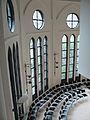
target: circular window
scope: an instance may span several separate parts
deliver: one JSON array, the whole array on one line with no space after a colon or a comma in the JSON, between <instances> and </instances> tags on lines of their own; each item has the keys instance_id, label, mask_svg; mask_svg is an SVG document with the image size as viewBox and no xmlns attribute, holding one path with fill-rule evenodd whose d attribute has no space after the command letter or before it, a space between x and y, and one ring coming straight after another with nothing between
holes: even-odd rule
<instances>
[{"instance_id":1,"label":"circular window","mask_svg":"<svg viewBox=\"0 0 90 120\"><path fill-rule=\"evenodd\" d=\"M7 14L7 18L8 26L11 32L14 32L15 28L15 21L14 10L13 5L11 0L7 0L6 9Z\"/></svg>"},{"instance_id":2,"label":"circular window","mask_svg":"<svg viewBox=\"0 0 90 120\"><path fill-rule=\"evenodd\" d=\"M43 13L39 10L35 10L33 14L33 23L34 27L38 29L39 30L43 28L44 26L44 20Z\"/></svg>"},{"instance_id":3,"label":"circular window","mask_svg":"<svg viewBox=\"0 0 90 120\"><path fill-rule=\"evenodd\" d=\"M69 28L74 28L78 26L79 20L78 16L74 13L72 13L68 15L66 21Z\"/></svg>"}]
</instances>

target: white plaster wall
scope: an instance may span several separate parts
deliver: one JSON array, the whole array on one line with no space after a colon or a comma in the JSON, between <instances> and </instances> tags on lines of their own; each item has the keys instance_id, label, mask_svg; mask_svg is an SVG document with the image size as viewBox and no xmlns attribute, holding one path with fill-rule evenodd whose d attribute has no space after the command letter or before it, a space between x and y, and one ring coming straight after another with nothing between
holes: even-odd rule
<instances>
[{"instance_id":1,"label":"white plaster wall","mask_svg":"<svg viewBox=\"0 0 90 120\"><path fill-rule=\"evenodd\" d=\"M79 72L84 76L87 78L90 78L90 57L89 53L90 49L90 23L89 25L90 21L90 1L88 0L83 1L85 0L81 0L81 4L80 7L81 5L80 14L80 21L81 19L80 24L80 36L81 34L80 41L80 53L79 68Z\"/></svg>"}]
</instances>

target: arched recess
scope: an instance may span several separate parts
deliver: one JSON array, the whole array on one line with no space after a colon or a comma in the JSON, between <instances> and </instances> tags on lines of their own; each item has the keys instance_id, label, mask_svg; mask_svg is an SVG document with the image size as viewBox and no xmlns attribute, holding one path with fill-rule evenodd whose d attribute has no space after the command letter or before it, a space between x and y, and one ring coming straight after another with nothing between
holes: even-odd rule
<instances>
[{"instance_id":1,"label":"arched recess","mask_svg":"<svg viewBox=\"0 0 90 120\"><path fill-rule=\"evenodd\" d=\"M18 86L18 97L19 99L22 95L22 88L21 79L20 68L19 55L19 51L18 42L16 42L15 50L16 58L16 65L17 69L16 67L17 71L17 78L18 82L17 80ZM19 114L24 114L24 112L23 103L22 106L19 107ZM22 119L22 118L21 117L21 119Z\"/></svg>"},{"instance_id":2,"label":"arched recess","mask_svg":"<svg viewBox=\"0 0 90 120\"><path fill-rule=\"evenodd\" d=\"M13 106L14 107L13 110L15 118L15 120L18 120L18 114L17 101L16 96L17 98L16 94L16 91L14 78L13 65L12 56L12 52L10 46L8 49L8 59L9 73L10 77L11 89L12 94Z\"/></svg>"}]
</instances>

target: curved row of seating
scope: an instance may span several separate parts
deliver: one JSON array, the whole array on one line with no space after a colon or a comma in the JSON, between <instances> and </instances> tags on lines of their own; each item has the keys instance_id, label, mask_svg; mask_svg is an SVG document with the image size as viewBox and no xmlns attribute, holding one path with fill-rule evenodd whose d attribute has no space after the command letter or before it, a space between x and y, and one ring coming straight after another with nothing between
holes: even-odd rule
<instances>
[{"instance_id":1,"label":"curved row of seating","mask_svg":"<svg viewBox=\"0 0 90 120\"><path fill-rule=\"evenodd\" d=\"M79 93L82 92L83 94L84 90L82 89L81 88L82 85L87 85L88 83L88 81L81 81L83 82L78 82L71 84L65 83L67 84L62 84L54 86L46 91L41 95L33 101L29 109L28 118L27 120L36 120L37 114L40 109L47 104L48 104L48 108L47 106L44 116L44 118L42 119L47 120L51 120L47 118L48 114L52 114L53 114L53 113L55 109L58 105L64 98L65 96L65 98L72 96L76 97L75 96L77 93L79 96L77 97L81 97L80 96ZM67 98L69 99L71 98ZM52 115L51 116L52 119Z\"/></svg>"},{"instance_id":2,"label":"curved row of seating","mask_svg":"<svg viewBox=\"0 0 90 120\"><path fill-rule=\"evenodd\" d=\"M47 109L46 107L46 111L44 115L44 120L52 120L52 116L54 112L54 111L57 107L59 104L59 103L63 105L59 108L61 108L60 114L63 109L63 112L61 113L65 114L65 118L67 115L68 114L63 113L69 110L68 109L72 104L73 103L79 99L83 97L84 97L88 96L84 93L86 91L84 89L76 88L78 89L73 89L60 95L60 93L57 94L57 97L53 97L55 98L51 101L51 105L49 102ZM63 115L60 115L62 116L58 118L60 119L61 120L61 119Z\"/></svg>"}]
</instances>

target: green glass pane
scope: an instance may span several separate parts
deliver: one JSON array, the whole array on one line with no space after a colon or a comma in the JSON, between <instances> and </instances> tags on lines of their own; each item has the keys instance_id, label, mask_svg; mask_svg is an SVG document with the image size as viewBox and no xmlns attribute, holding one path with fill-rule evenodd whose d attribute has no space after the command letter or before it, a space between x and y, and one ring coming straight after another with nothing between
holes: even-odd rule
<instances>
[{"instance_id":1,"label":"green glass pane","mask_svg":"<svg viewBox=\"0 0 90 120\"><path fill-rule=\"evenodd\" d=\"M69 78L73 78L73 72L69 72Z\"/></svg>"},{"instance_id":2,"label":"green glass pane","mask_svg":"<svg viewBox=\"0 0 90 120\"><path fill-rule=\"evenodd\" d=\"M34 50L32 49L30 49L30 58L33 58L34 56Z\"/></svg>"},{"instance_id":3,"label":"green glass pane","mask_svg":"<svg viewBox=\"0 0 90 120\"><path fill-rule=\"evenodd\" d=\"M34 66L34 59L31 59L31 68L35 67Z\"/></svg>"},{"instance_id":4,"label":"green glass pane","mask_svg":"<svg viewBox=\"0 0 90 120\"><path fill-rule=\"evenodd\" d=\"M30 48L33 48L33 45L34 43L32 39L30 42Z\"/></svg>"},{"instance_id":5,"label":"green glass pane","mask_svg":"<svg viewBox=\"0 0 90 120\"><path fill-rule=\"evenodd\" d=\"M41 82L41 74L39 74L38 77L38 81Z\"/></svg>"},{"instance_id":6,"label":"green glass pane","mask_svg":"<svg viewBox=\"0 0 90 120\"><path fill-rule=\"evenodd\" d=\"M65 73L64 72L61 76L61 79L65 79Z\"/></svg>"},{"instance_id":7,"label":"green glass pane","mask_svg":"<svg viewBox=\"0 0 90 120\"><path fill-rule=\"evenodd\" d=\"M70 43L70 49L74 49L74 43Z\"/></svg>"},{"instance_id":8,"label":"green glass pane","mask_svg":"<svg viewBox=\"0 0 90 120\"><path fill-rule=\"evenodd\" d=\"M31 69L31 77L34 77L34 69Z\"/></svg>"},{"instance_id":9,"label":"green glass pane","mask_svg":"<svg viewBox=\"0 0 90 120\"><path fill-rule=\"evenodd\" d=\"M66 66L62 66L62 72L66 72Z\"/></svg>"},{"instance_id":10,"label":"green glass pane","mask_svg":"<svg viewBox=\"0 0 90 120\"><path fill-rule=\"evenodd\" d=\"M39 55L38 60L38 64L41 64L41 59Z\"/></svg>"},{"instance_id":11,"label":"green glass pane","mask_svg":"<svg viewBox=\"0 0 90 120\"><path fill-rule=\"evenodd\" d=\"M73 71L73 65L69 65L69 71Z\"/></svg>"},{"instance_id":12,"label":"green glass pane","mask_svg":"<svg viewBox=\"0 0 90 120\"><path fill-rule=\"evenodd\" d=\"M66 65L66 59L62 59L62 65Z\"/></svg>"},{"instance_id":13,"label":"green glass pane","mask_svg":"<svg viewBox=\"0 0 90 120\"><path fill-rule=\"evenodd\" d=\"M35 87L32 87L32 95L36 94L35 93Z\"/></svg>"},{"instance_id":14,"label":"green glass pane","mask_svg":"<svg viewBox=\"0 0 90 120\"><path fill-rule=\"evenodd\" d=\"M37 49L38 57L41 53L40 52L40 47L38 47Z\"/></svg>"},{"instance_id":15,"label":"green glass pane","mask_svg":"<svg viewBox=\"0 0 90 120\"><path fill-rule=\"evenodd\" d=\"M32 78L32 86L35 86L35 78Z\"/></svg>"},{"instance_id":16,"label":"green glass pane","mask_svg":"<svg viewBox=\"0 0 90 120\"><path fill-rule=\"evenodd\" d=\"M70 63L68 64L73 64L73 58L71 58L69 59Z\"/></svg>"},{"instance_id":17,"label":"green glass pane","mask_svg":"<svg viewBox=\"0 0 90 120\"><path fill-rule=\"evenodd\" d=\"M44 38L44 45L47 45L47 40L48 39Z\"/></svg>"},{"instance_id":18,"label":"green glass pane","mask_svg":"<svg viewBox=\"0 0 90 120\"><path fill-rule=\"evenodd\" d=\"M74 56L74 50L70 50L69 54L70 52L69 56L72 57Z\"/></svg>"},{"instance_id":19,"label":"green glass pane","mask_svg":"<svg viewBox=\"0 0 90 120\"><path fill-rule=\"evenodd\" d=\"M65 34L62 39L62 42L67 42L67 38Z\"/></svg>"},{"instance_id":20,"label":"green glass pane","mask_svg":"<svg viewBox=\"0 0 90 120\"><path fill-rule=\"evenodd\" d=\"M41 40L39 38L37 42L37 47L41 46L40 45Z\"/></svg>"},{"instance_id":21,"label":"green glass pane","mask_svg":"<svg viewBox=\"0 0 90 120\"><path fill-rule=\"evenodd\" d=\"M63 43L62 46L62 50L67 50L67 43Z\"/></svg>"},{"instance_id":22,"label":"green glass pane","mask_svg":"<svg viewBox=\"0 0 90 120\"><path fill-rule=\"evenodd\" d=\"M62 51L62 58L65 58L66 56L66 51Z\"/></svg>"},{"instance_id":23,"label":"green glass pane","mask_svg":"<svg viewBox=\"0 0 90 120\"><path fill-rule=\"evenodd\" d=\"M71 35L70 40L70 42L74 42L74 35Z\"/></svg>"}]
</instances>

